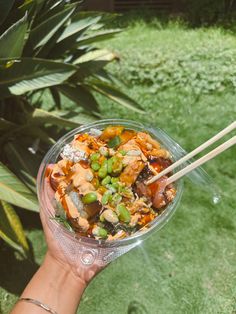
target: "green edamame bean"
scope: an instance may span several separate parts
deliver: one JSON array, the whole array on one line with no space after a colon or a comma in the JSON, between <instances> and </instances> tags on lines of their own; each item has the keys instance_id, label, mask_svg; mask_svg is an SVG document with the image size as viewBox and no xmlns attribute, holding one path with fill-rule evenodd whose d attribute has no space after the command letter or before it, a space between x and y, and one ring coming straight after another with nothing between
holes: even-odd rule
<instances>
[{"instance_id":1,"label":"green edamame bean","mask_svg":"<svg viewBox=\"0 0 236 314\"><path fill-rule=\"evenodd\" d=\"M106 157L109 155L108 149L105 147L101 147L100 146L99 151L101 154L102 155Z\"/></svg>"},{"instance_id":2,"label":"green edamame bean","mask_svg":"<svg viewBox=\"0 0 236 314\"><path fill-rule=\"evenodd\" d=\"M132 198L133 193L132 193L131 189L127 188L124 187L121 192L122 196L129 198Z\"/></svg>"},{"instance_id":3,"label":"green edamame bean","mask_svg":"<svg viewBox=\"0 0 236 314\"><path fill-rule=\"evenodd\" d=\"M110 183L111 179L112 178L108 175L102 180L101 184L104 186L105 186Z\"/></svg>"},{"instance_id":4,"label":"green edamame bean","mask_svg":"<svg viewBox=\"0 0 236 314\"><path fill-rule=\"evenodd\" d=\"M119 153L123 156L124 156L128 153L124 150L119 150Z\"/></svg>"},{"instance_id":5,"label":"green edamame bean","mask_svg":"<svg viewBox=\"0 0 236 314\"><path fill-rule=\"evenodd\" d=\"M104 222L105 220L104 216L103 215L102 213L100 216L101 217L99 217L101 222Z\"/></svg>"},{"instance_id":6,"label":"green edamame bean","mask_svg":"<svg viewBox=\"0 0 236 314\"><path fill-rule=\"evenodd\" d=\"M120 159L116 156L112 156L114 157L111 157L111 159L113 162L114 163L115 163Z\"/></svg>"},{"instance_id":7,"label":"green edamame bean","mask_svg":"<svg viewBox=\"0 0 236 314\"><path fill-rule=\"evenodd\" d=\"M113 183L111 184L112 188L113 188L117 191L119 189L119 185L116 181L116 183Z\"/></svg>"},{"instance_id":8,"label":"green edamame bean","mask_svg":"<svg viewBox=\"0 0 236 314\"><path fill-rule=\"evenodd\" d=\"M118 193L120 193L124 192L125 188L125 186L121 184L119 184L118 191Z\"/></svg>"},{"instance_id":9,"label":"green edamame bean","mask_svg":"<svg viewBox=\"0 0 236 314\"><path fill-rule=\"evenodd\" d=\"M97 194L92 192L85 194L82 198L82 202L85 204L89 204L94 202L97 201Z\"/></svg>"},{"instance_id":10,"label":"green edamame bean","mask_svg":"<svg viewBox=\"0 0 236 314\"><path fill-rule=\"evenodd\" d=\"M107 165L107 171L109 174L112 173L113 160L111 157L109 160L108 158Z\"/></svg>"},{"instance_id":11,"label":"green edamame bean","mask_svg":"<svg viewBox=\"0 0 236 314\"><path fill-rule=\"evenodd\" d=\"M102 163L102 167L106 169L107 170L108 165L108 161L106 158Z\"/></svg>"},{"instance_id":12,"label":"green edamame bean","mask_svg":"<svg viewBox=\"0 0 236 314\"><path fill-rule=\"evenodd\" d=\"M121 172L123 168L122 163L118 163L120 164L115 164L117 165L113 166L113 171L112 171L114 174L115 175L121 174L119 173Z\"/></svg>"},{"instance_id":13,"label":"green edamame bean","mask_svg":"<svg viewBox=\"0 0 236 314\"><path fill-rule=\"evenodd\" d=\"M105 178L107 174L107 169L103 167L101 167L98 172L98 176L101 178Z\"/></svg>"},{"instance_id":14,"label":"green edamame bean","mask_svg":"<svg viewBox=\"0 0 236 314\"><path fill-rule=\"evenodd\" d=\"M119 182L119 178L116 177L112 177L111 180L112 185L114 183L115 183Z\"/></svg>"},{"instance_id":15,"label":"green edamame bean","mask_svg":"<svg viewBox=\"0 0 236 314\"><path fill-rule=\"evenodd\" d=\"M110 191L106 191L103 195L101 201L102 205L106 205L110 199L111 197L111 192Z\"/></svg>"},{"instance_id":16,"label":"green edamame bean","mask_svg":"<svg viewBox=\"0 0 236 314\"><path fill-rule=\"evenodd\" d=\"M93 161L97 161L99 159L100 155L99 153L93 153L92 155L91 153L90 160Z\"/></svg>"},{"instance_id":17,"label":"green edamame bean","mask_svg":"<svg viewBox=\"0 0 236 314\"><path fill-rule=\"evenodd\" d=\"M99 168L98 176L101 178L105 178L107 174L107 160L104 160L102 163L100 170Z\"/></svg>"},{"instance_id":18,"label":"green edamame bean","mask_svg":"<svg viewBox=\"0 0 236 314\"><path fill-rule=\"evenodd\" d=\"M118 156L114 156L111 158L112 162L112 173L115 175L119 174L122 170L123 166L122 165L122 159L117 157Z\"/></svg>"},{"instance_id":19,"label":"green edamame bean","mask_svg":"<svg viewBox=\"0 0 236 314\"><path fill-rule=\"evenodd\" d=\"M115 206L116 205L121 202L122 198L122 196L120 194L116 193L112 196L112 202Z\"/></svg>"},{"instance_id":20,"label":"green edamame bean","mask_svg":"<svg viewBox=\"0 0 236 314\"><path fill-rule=\"evenodd\" d=\"M95 161L91 163L91 167L94 171L98 171L99 170L101 166L98 162Z\"/></svg>"},{"instance_id":21,"label":"green edamame bean","mask_svg":"<svg viewBox=\"0 0 236 314\"><path fill-rule=\"evenodd\" d=\"M112 194L113 193L117 192L116 189L111 185L113 184L107 184L106 186L108 190L109 188L109 192L110 190Z\"/></svg>"},{"instance_id":22,"label":"green edamame bean","mask_svg":"<svg viewBox=\"0 0 236 314\"><path fill-rule=\"evenodd\" d=\"M130 213L126 207L124 206L126 205L120 204L117 207L117 211L119 218L120 221L128 223L130 221L131 217Z\"/></svg>"},{"instance_id":23,"label":"green edamame bean","mask_svg":"<svg viewBox=\"0 0 236 314\"><path fill-rule=\"evenodd\" d=\"M100 236L102 238L106 238L107 236L107 230L103 228L100 227L98 231L98 236Z\"/></svg>"}]
</instances>

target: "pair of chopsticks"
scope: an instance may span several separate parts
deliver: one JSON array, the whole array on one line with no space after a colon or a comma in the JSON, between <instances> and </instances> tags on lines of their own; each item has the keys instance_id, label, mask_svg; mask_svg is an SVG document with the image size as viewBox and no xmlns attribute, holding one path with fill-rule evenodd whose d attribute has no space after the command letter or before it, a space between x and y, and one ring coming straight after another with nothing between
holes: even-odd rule
<instances>
[{"instance_id":1,"label":"pair of chopsticks","mask_svg":"<svg viewBox=\"0 0 236 314\"><path fill-rule=\"evenodd\" d=\"M166 182L166 186L176 181L203 164L208 161L215 157L227 149L236 144L236 136L233 136L232 138L217 147L205 155L174 174L168 178ZM224 129L208 140L204 143L182 158L177 161L167 168L162 171L151 179L146 182L147 186L152 183L176 168L177 167L202 151L206 148L211 145L236 128L236 121L235 121Z\"/></svg>"}]
</instances>

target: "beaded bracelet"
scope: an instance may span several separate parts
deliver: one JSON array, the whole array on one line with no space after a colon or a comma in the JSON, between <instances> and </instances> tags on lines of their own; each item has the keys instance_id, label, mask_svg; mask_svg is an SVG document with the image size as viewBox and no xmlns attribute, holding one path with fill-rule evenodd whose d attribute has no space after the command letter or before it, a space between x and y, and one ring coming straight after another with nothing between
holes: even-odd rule
<instances>
[{"instance_id":1,"label":"beaded bracelet","mask_svg":"<svg viewBox=\"0 0 236 314\"><path fill-rule=\"evenodd\" d=\"M44 304L39 301L36 300L31 298L20 298L18 301L18 302L23 301L31 303L36 305L42 308L46 311L52 314L58 314L57 312L51 309L51 308Z\"/></svg>"}]
</instances>

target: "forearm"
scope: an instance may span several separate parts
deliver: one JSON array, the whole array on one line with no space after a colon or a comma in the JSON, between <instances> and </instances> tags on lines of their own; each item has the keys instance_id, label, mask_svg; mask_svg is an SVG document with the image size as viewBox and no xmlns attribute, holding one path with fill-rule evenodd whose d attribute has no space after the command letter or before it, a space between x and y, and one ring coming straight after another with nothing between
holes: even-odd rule
<instances>
[{"instance_id":1,"label":"forearm","mask_svg":"<svg viewBox=\"0 0 236 314\"><path fill-rule=\"evenodd\" d=\"M69 266L66 268L53 258L47 253L44 261L42 265L33 277L23 292L22 297L35 299L47 305L59 314L75 314L81 298L81 297L86 286L85 282L81 280L72 273ZM18 302L10 314L21 314L25 313L40 314L44 314L47 312L36 305L23 301L22 302Z\"/></svg>"}]
</instances>

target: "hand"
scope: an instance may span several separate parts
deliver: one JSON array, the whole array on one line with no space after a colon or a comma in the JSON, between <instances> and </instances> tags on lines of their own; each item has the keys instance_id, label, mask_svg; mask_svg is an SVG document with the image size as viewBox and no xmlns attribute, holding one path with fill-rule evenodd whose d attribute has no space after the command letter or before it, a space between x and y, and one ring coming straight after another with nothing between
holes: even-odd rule
<instances>
[{"instance_id":1,"label":"hand","mask_svg":"<svg viewBox=\"0 0 236 314\"><path fill-rule=\"evenodd\" d=\"M88 284L96 274L100 272L104 268L97 264L96 259L92 265L84 265L79 258L74 261L74 259L68 257L64 252L58 241L55 237L53 233L48 224L47 218L49 219L42 208L40 211L40 216L42 223L45 236L48 247L48 255L56 262L60 264L63 269L70 270L74 275L78 279L82 280L86 284ZM49 183L47 183L47 191L49 191L49 199L53 199L54 192L51 187ZM67 253L70 254L72 253Z\"/></svg>"},{"instance_id":2,"label":"hand","mask_svg":"<svg viewBox=\"0 0 236 314\"><path fill-rule=\"evenodd\" d=\"M74 263L69 263L58 242L48 224L48 218L42 209L40 215L48 247L48 251L43 262L26 287L21 295L22 301L16 303L11 313L12 314L23 314L27 313L36 314L46 312L42 308L34 303L28 302L27 299L35 300L45 305L58 313L69 314L75 314L76 312L83 293L88 283L101 269L96 263L89 266L82 265L79 260Z\"/></svg>"}]
</instances>

